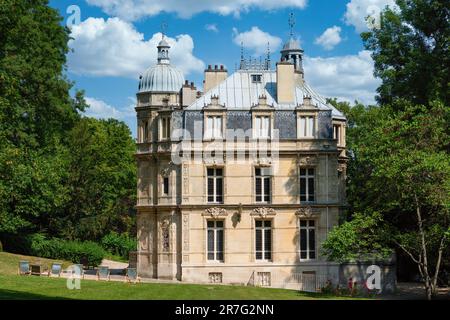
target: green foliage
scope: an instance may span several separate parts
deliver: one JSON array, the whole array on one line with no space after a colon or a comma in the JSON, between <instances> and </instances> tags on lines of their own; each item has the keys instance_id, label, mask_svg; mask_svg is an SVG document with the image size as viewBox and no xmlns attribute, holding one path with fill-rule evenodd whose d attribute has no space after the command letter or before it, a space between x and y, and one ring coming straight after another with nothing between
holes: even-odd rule
<instances>
[{"instance_id":1,"label":"green foliage","mask_svg":"<svg viewBox=\"0 0 450 320\"><path fill-rule=\"evenodd\" d=\"M329 234L322 246L322 251L331 261L345 262L369 260L379 260L387 258L392 254L392 249L389 247L385 237L382 215L378 212L370 212L362 214L355 214L350 221L344 223L340 226L333 229Z\"/></svg>"},{"instance_id":2,"label":"green foliage","mask_svg":"<svg viewBox=\"0 0 450 320\"><path fill-rule=\"evenodd\" d=\"M72 241L68 241L54 238L49 240L45 238L42 234L36 234L30 237L30 242L31 246L29 251L31 255L45 258L66 260L71 261L74 263L80 263L82 258L86 260L90 266L96 266L100 265L105 255L105 252L101 246L93 242L85 241L87 242Z\"/></svg>"},{"instance_id":3,"label":"green foliage","mask_svg":"<svg viewBox=\"0 0 450 320\"><path fill-rule=\"evenodd\" d=\"M72 99L70 92L73 84L64 75L68 50L69 30L62 26L58 11L50 7L47 0L5 0L0 2L0 122L0 209L0 235L11 234L31 234L40 232L56 237L81 240L100 240L108 231L135 233L135 190L136 182L135 163L133 158L134 143L129 130L124 123L114 120L99 120L83 118L79 115L87 108L82 91L76 91Z\"/></svg>"},{"instance_id":4,"label":"green foliage","mask_svg":"<svg viewBox=\"0 0 450 320\"><path fill-rule=\"evenodd\" d=\"M372 51L372 56L375 62L375 75L383 80L378 90L379 95L378 99L381 104L389 104L398 99L407 99L416 104L428 105L429 101L438 100L448 103L450 96L450 51L449 47L450 31L450 2L446 0L396 0L399 10L386 9L382 14L380 30L376 28L362 35L366 49Z\"/></svg>"},{"instance_id":5,"label":"green foliage","mask_svg":"<svg viewBox=\"0 0 450 320\"><path fill-rule=\"evenodd\" d=\"M129 259L129 251L137 251L137 242L135 238L130 237L126 234L119 234L115 232L112 232L103 237L101 243L102 247L106 250L115 255L117 255L125 259Z\"/></svg>"}]
</instances>

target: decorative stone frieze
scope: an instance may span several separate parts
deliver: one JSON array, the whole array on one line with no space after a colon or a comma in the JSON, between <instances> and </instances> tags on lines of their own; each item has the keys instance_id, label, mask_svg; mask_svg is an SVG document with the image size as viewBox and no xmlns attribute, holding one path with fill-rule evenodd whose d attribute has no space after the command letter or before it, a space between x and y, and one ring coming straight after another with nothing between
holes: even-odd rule
<instances>
[{"instance_id":1,"label":"decorative stone frieze","mask_svg":"<svg viewBox=\"0 0 450 320\"><path fill-rule=\"evenodd\" d=\"M311 218L315 217L319 215L319 211L309 206L305 207L303 207L297 210L295 214L299 217L302 218Z\"/></svg>"},{"instance_id":2,"label":"decorative stone frieze","mask_svg":"<svg viewBox=\"0 0 450 320\"><path fill-rule=\"evenodd\" d=\"M256 216L258 216L264 219L265 218L268 216L272 216L276 215L276 211L272 208L262 207L261 208L257 208L253 209L251 215Z\"/></svg>"},{"instance_id":3,"label":"decorative stone frieze","mask_svg":"<svg viewBox=\"0 0 450 320\"><path fill-rule=\"evenodd\" d=\"M220 217L227 216L228 214L225 208L214 207L213 208L209 208L205 210L205 214L203 215L210 216L214 219L216 219Z\"/></svg>"}]
</instances>

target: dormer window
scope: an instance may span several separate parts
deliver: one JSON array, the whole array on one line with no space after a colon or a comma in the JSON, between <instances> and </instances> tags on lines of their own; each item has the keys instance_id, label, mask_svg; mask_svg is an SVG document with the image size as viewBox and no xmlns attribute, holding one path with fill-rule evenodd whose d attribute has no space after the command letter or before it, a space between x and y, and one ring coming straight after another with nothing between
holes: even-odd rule
<instances>
[{"instance_id":1,"label":"dormer window","mask_svg":"<svg viewBox=\"0 0 450 320\"><path fill-rule=\"evenodd\" d=\"M270 116L255 116L254 121L254 132L255 138L269 138L270 136L271 129L270 122Z\"/></svg>"},{"instance_id":2,"label":"dormer window","mask_svg":"<svg viewBox=\"0 0 450 320\"><path fill-rule=\"evenodd\" d=\"M315 116L311 115L306 115L304 116L300 116L298 125L299 135L300 138L314 138L315 136Z\"/></svg>"},{"instance_id":3,"label":"dormer window","mask_svg":"<svg viewBox=\"0 0 450 320\"><path fill-rule=\"evenodd\" d=\"M260 74L253 74L251 75L252 83L261 83L262 81L262 75Z\"/></svg>"},{"instance_id":4,"label":"dormer window","mask_svg":"<svg viewBox=\"0 0 450 320\"><path fill-rule=\"evenodd\" d=\"M219 139L223 137L223 117L221 116L207 116L206 118L206 122L205 139Z\"/></svg>"},{"instance_id":5,"label":"dormer window","mask_svg":"<svg viewBox=\"0 0 450 320\"><path fill-rule=\"evenodd\" d=\"M160 118L160 140L162 141L169 140L171 135L170 128L171 125L170 116L164 116Z\"/></svg>"}]
</instances>

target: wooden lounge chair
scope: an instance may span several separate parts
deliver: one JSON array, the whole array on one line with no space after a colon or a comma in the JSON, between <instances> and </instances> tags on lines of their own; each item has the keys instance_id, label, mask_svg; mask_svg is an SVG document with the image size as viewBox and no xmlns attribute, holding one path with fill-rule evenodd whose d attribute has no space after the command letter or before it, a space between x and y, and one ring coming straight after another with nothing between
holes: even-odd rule
<instances>
[{"instance_id":1,"label":"wooden lounge chair","mask_svg":"<svg viewBox=\"0 0 450 320\"><path fill-rule=\"evenodd\" d=\"M110 279L110 272L109 267L105 266L99 266L97 270L97 280L105 280L109 281Z\"/></svg>"},{"instance_id":2,"label":"wooden lounge chair","mask_svg":"<svg viewBox=\"0 0 450 320\"><path fill-rule=\"evenodd\" d=\"M138 276L137 269L135 268L127 268L126 271L126 281L129 283L133 282L134 283L140 282L140 278Z\"/></svg>"},{"instance_id":3,"label":"wooden lounge chair","mask_svg":"<svg viewBox=\"0 0 450 320\"><path fill-rule=\"evenodd\" d=\"M21 261L19 262L18 273L20 275L31 275L31 271L29 262L27 261Z\"/></svg>"},{"instance_id":4,"label":"wooden lounge chair","mask_svg":"<svg viewBox=\"0 0 450 320\"><path fill-rule=\"evenodd\" d=\"M82 279L84 279L84 272L83 265L81 264L76 264L71 266L67 269L69 273L70 273L74 276L78 276Z\"/></svg>"},{"instance_id":5,"label":"wooden lounge chair","mask_svg":"<svg viewBox=\"0 0 450 320\"><path fill-rule=\"evenodd\" d=\"M52 263L50 270L48 271L48 275L49 277L52 276L60 277L61 276L62 268L62 264L60 263Z\"/></svg>"}]
</instances>

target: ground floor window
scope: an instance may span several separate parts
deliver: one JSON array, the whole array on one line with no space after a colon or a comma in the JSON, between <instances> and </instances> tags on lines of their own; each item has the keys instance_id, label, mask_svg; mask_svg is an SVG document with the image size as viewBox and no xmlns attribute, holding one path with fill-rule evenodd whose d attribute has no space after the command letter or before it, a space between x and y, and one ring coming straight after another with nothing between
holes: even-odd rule
<instances>
[{"instance_id":1,"label":"ground floor window","mask_svg":"<svg viewBox=\"0 0 450 320\"><path fill-rule=\"evenodd\" d=\"M316 224L315 220L300 220L300 260L307 260L316 259L316 243L315 239L316 235Z\"/></svg>"},{"instance_id":2,"label":"ground floor window","mask_svg":"<svg viewBox=\"0 0 450 320\"><path fill-rule=\"evenodd\" d=\"M255 223L255 246L256 260L268 261L272 259L272 222L265 220L256 220Z\"/></svg>"},{"instance_id":3,"label":"ground floor window","mask_svg":"<svg viewBox=\"0 0 450 320\"><path fill-rule=\"evenodd\" d=\"M207 221L207 241L208 261L214 261L223 262L224 258L224 249L223 251L224 243L224 221Z\"/></svg>"}]
</instances>

